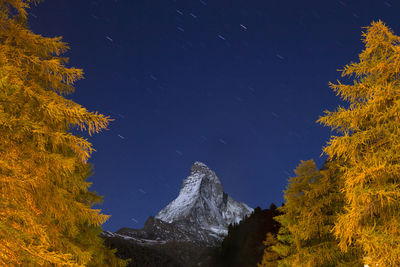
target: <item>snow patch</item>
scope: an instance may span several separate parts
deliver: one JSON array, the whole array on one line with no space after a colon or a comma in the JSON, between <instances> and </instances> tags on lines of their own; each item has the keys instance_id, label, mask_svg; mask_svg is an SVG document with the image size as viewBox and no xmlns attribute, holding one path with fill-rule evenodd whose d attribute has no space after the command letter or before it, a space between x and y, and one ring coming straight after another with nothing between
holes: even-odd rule
<instances>
[{"instance_id":1,"label":"snow patch","mask_svg":"<svg viewBox=\"0 0 400 267\"><path fill-rule=\"evenodd\" d=\"M253 212L253 209L243 203L237 202L223 192L223 188L218 176L203 163L196 161L191 168L191 173L183 182L182 187L177 198L158 213L154 218L170 223L177 222L187 230L194 233L199 236L202 235L195 229L201 229L206 230L210 234L216 234L220 238L228 233L227 229L230 224L238 223Z\"/></svg>"},{"instance_id":2,"label":"snow patch","mask_svg":"<svg viewBox=\"0 0 400 267\"><path fill-rule=\"evenodd\" d=\"M155 217L156 218L164 221L170 223L181 218L185 217L189 209L194 205L195 201L199 194L200 185L205 174L195 173L184 180L183 185L177 198L173 201L166 207L158 213Z\"/></svg>"}]
</instances>

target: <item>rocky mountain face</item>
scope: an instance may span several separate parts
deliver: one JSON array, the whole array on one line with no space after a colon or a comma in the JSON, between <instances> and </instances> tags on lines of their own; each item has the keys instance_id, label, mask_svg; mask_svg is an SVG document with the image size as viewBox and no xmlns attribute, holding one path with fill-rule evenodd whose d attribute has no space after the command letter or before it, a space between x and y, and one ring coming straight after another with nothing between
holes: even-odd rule
<instances>
[{"instance_id":1,"label":"rocky mountain face","mask_svg":"<svg viewBox=\"0 0 400 267\"><path fill-rule=\"evenodd\" d=\"M168 244L190 244L199 248L213 247L221 243L228 231L228 225L238 223L253 212L253 209L243 203L233 200L229 195L224 192L221 182L214 171L210 170L206 165L200 162L196 162L191 166L190 175L183 182L178 197L169 204L154 217L149 217L142 229L122 228L115 233L107 232L103 232L103 236L106 240L118 240L147 247L159 248L169 246ZM186 246L178 245L182 247L188 247Z\"/></svg>"},{"instance_id":2,"label":"rocky mountain face","mask_svg":"<svg viewBox=\"0 0 400 267\"><path fill-rule=\"evenodd\" d=\"M184 230L197 236L199 240L212 244L221 240L226 235L229 224L239 223L244 217L249 215L253 210L245 204L237 202L223 191L223 187L217 175L204 164L200 162L196 162L192 165L190 175L184 180L178 197L158 213L155 218L174 225Z\"/></svg>"}]
</instances>

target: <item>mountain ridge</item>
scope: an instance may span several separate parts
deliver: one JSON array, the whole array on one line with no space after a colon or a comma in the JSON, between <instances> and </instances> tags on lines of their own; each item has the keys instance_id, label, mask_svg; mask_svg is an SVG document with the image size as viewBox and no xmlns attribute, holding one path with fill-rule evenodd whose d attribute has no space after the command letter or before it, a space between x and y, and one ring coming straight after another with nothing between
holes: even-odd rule
<instances>
[{"instance_id":1,"label":"mountain ridge","mask_svg":"<svg viewBox=\"0 0 400 267\"><path fill-rule=\"evenodd\" d=\"M155 216L155 218L170 223L174 222L181 225L187 225L186 227L195 225L202 229L206 229L218 235L226 235L229 224L239 223L243 218L251 213L254 210L244 203L233 200L228 194L223 191L223 187L221 182L217 175L202 162L196 161L191 168L190 174L183 182L178 196Z\"/></svg>"},{"instance_id":2,"label":"mountain ridge","mask_svg":"<svg viewBox=\"0 0 400 267\"><path fill-rule=\"evenodd\" d=\"M159 262L163 262L164 266L189 266L193 260L200 262L203 257L213 249L221 244L228 231L229 225L238 223L252 214L253 210L244 203L233 200L224 190L221 182L216 174L203 163L196 161L191 167L189 176L184 179L178 196L154 216L150 216L146 221L142 229L136 229L124 227L115 232L103 231L102 236L110 247L119 249L124 258L137 255L145 255L146 260L158 262L158 265L151 265L148 261L144 266L160 266ZM130 266L143 266L134 263Z\"/></svg>"}]
</instances>

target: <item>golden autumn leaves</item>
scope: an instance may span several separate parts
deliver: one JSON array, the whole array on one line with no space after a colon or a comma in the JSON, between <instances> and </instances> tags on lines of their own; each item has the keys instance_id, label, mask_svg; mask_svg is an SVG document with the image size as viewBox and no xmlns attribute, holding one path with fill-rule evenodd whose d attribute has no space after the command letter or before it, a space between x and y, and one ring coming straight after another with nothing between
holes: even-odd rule
<instances>
[{"instance_id":1,"label":"golden autumn leaves","mask_svg":"<svg viewBox=\"0 0 400 267\"><path fill-rule=\"evenodd\" d=\"M65 67L67 60L59 55L68 50L68 46L58 38L48 38L32 33L27 27L26 9L36 1L20 0L2 0L0 4L0 266L124 266L125 262L116 258L112 251L107 249L99 235L101 231L100 225L109 218L98 210L91 209L92 205L101 201L101 197L87 190L91 184L86 181L91 172L91 166L86 162L94 150L90 142L69 132L73 126L92 134L107 128L110 119L103 115L87 111L84 107L62 96L74 92L73 83L83 77L83 70Z\"/></svg>"},{"instance_id":2,"label":"golden autumn leaves","mask_svg":"<svg viewBox=\"0 0 400 267\"><path fill-rule=\"evenodd\" d=\"M342 75L353 79L353 84L331 83L330 86L341 98L349 103L348 107L340 107L334 112L326 111L325 116L319 118L318 122L335 130L339 135L333 136L323 151L329 157L322 170L318 170L312 160L300 163L295 172L297 176L290 179L285 194L286 204L279 209L283 214L276 218L281 224L281 229L277 237L267 236L264 258L260 266L361 266L365 264L372 266L400 266L400 105L400 37L396 36L383 22L379 21L371 24L362 35L365 48L359 56L359 62L348 64L342 71Z\"/></svg>"},{"instance_id":3,"label":"golden autumn leaves","mask_svg":"<svg viewBox=\"0 0 400 267\"><path fill-rule=\"evenodd\" d=\"M365 47L359 57L359 62L348 65L343 71L343 75L356 78L354 84L350 87L339 84L331 86L341 97L349 102L350 106L347 110L339 110L320 118L319 122L343 132L343 136L332 137L324 151L331 158L342 158L345 162L342 166L344 182L342 189L345 195L346 203L346 211L339 215L334 228L334 234L340 241L339 245L344 251L353 244L362 249L366 264L377 264L381 266L400 266L400 237L399 233L400 225L400 131L399 115L400 107L400 39L380 21L372 24L363 35Z\"/></svg>"}]
</instances>

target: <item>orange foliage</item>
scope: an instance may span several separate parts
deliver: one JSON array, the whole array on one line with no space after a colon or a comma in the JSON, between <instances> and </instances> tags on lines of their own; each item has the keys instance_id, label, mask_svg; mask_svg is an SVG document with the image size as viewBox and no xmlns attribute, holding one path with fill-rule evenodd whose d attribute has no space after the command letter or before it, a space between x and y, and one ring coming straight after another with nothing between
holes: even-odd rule
<instances>
[{"instance_id":1,"label":"orange foliage","mask_svg":"<svg viewBox=\"0 0 400 267\"><path fill-rule=\"evenodd\" d=\"M21 265L25 266L50 265L85 266L96 260L92 255L106 250L99 236L100 226L109 217L90 207L102 198L88 191L89 183L85 181L90 172L90 167L86 162L94 150L90 142L84 138L73 135L70 131L73 126L92 134L107 128L110 118L97 113L88 112L85 108L62 96L74 92L73 83L83 77L83 70L66 67L67 59L59 56L69 48L59 37L49 38L32 33L27 26L27 9L30 4L38 2L33 0L0 0L0 266ZM113 259L116 264L123 264ZM103 258L97 254L95 258Z\"/></svg>"}]
</instances>

